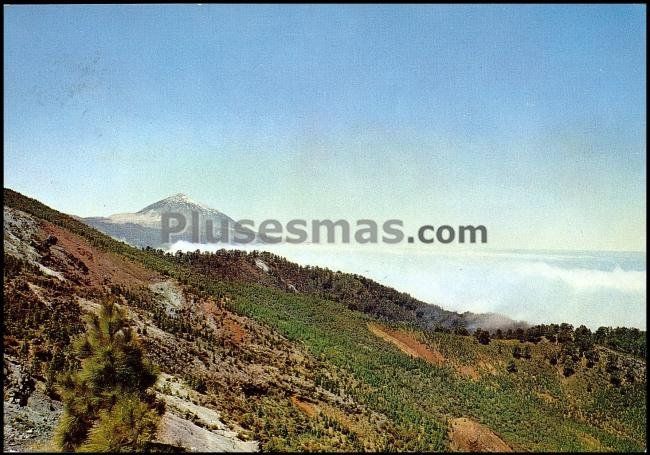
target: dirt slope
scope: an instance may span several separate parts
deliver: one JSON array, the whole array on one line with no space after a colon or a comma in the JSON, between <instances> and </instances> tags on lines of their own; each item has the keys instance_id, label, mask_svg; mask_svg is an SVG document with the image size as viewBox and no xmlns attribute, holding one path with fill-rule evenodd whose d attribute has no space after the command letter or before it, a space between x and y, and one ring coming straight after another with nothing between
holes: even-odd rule
<instances>
[{"instance_id":1,"label":"dirt slope","mask_svg":"<svg viewBox=\"0 0 650 455\"><path fill-rule=\"evenodd\" d=\"M450 423L449 438L451 442L450 447L451 451L466 452L512 452L512 449L500 438L488 428L468 418L455 418Z\"/></svg>"},{"instance_id":2,"label":"dirt slope","mask_svg":"<svg viewBox=\"0 0 650 455\"><path fill-rule=\"evenodd\" d=\"M414 338L414 337L406 332L387 329L377 324L371 323L367 326L372 333L388 342L393 344L403 352L413 357L421 358L432 364L443 364L445 360L441 353L428 347Z\"/></svg>"}]
</instances>

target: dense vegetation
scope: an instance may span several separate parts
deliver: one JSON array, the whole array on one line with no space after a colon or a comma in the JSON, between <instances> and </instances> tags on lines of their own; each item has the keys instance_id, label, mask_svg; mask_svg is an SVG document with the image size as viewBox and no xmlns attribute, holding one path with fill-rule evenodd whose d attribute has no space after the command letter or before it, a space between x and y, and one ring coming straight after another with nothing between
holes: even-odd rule
<instances>
[{"instance_id":1,"label":"dense vegetation","mask_svg":"<svg viewBox=\"0 0 650 455\"><path fill-rule=\"evenodd\" d=\"M484 347L472 339L441 333L419 334L431 345L438 345L447 358L459 360L463 366L469 366L481 362L497 366L496 374L484 374L474 381L458 376L450 366L437 366L402 355L394 348L373 337L365 327L368 320L353 311L341 311L340 305L325 301L316 302L303 296L266 295L258 288L239 293L236 303L244 312L268 322L291 338L304 342L319 355L350 371L368 387L350 384L335 384L358 395L361 399L390 416L409 438L400 440L400 445L392 448L408 450L444 448L445 419L465 415L483 422L523 450L593 450L583 439L592 437L609 447L621 450L639 450L643 445L645 416L643 383L631 382L617 392L612 390L605 377L597 372L605 365L602 361L596 369L583 368L565 384L562 373L545 358L558 350L550 343L528 346L532 353L530 359L514 360L519 372L513 376L506 371L505 364L510 357L511 341L498 341ZM594 391L605 392L609 399L608 408L618 402L616 410L606 414L596 407L592 407ZM550 406L542 396L550 391L554 403ZM614 426L621 432L616 435L610 434L604 429ZM576 417L582 414L585 420Z\"/></svg>"},{"instance_id":2,"label":"dense vegetation","mask_svg":"<svg viewBox=\"0 0 650 455\"><path fill-rule=\"evenodd\" d=\"M299 292L342 303L350 309L363 312L385 320L402 321L410 321L424 328L465 324L465 316L418 300L407 294L380 284L360 275L338 272L315 266L300 266L272 253L255 251L251 253L222 250L210 253L192 252L178 252L173 256L160 250L146 250L160 257L166 256L179 265L191 267L193 271L213 278L239 282L254 283L277 288L290 292ZM256 264L256 260L261 260L267 267L267 271L262 272Z\"/></svg>"},{"instance_id":3,"label":"dense vegetation","mask_svg":"<svg viewBox=\"0 0 650 455\"><path fill-rule=\"evenodd\" d=\"M600 327L594 332L582 325L575 329L571 324L564 323L560 324L543 324L525 328L509 329L505 331L499 329L491 333L490 338L526 341L537 343L545 339L549 341L565 344L574 340L581 354L590 350L595 344L613 349L620 352L630 354L644 359L646 355L646 332L635 328L617 327Z\"/></svg>"},{"instance_id":4,"label":"dense vegetation","mask_svg":"<svg viewBox=\"0 0 650 455\"><path fill-rule=\"evenodd\" d=\"M178 252L172 255L161 250L145 249L158 257L170 259L178 264L192 269L193 273L228 281L253 283L274 287L290 292L298 292L341 303L351 310L360 311L386 321L395 322L408 322L419 328L469 335L467 327L478 319L470 313L460 314L445 310L435 305L426 304L406 294L382 285L362 276L333 271L326 268L298 265L271 253L254 251L250 253L224 250L209 253L193 252ZM544 324L528 327L524 324L513 323L509 326L494 330L483 330L478 326L474 332L484 345L488 343L488 338L526 341L536 343L542 340L564 343L573 339L574 327L569 324ZM620 328L600 327L594 334L584 325L575 330L579 343L597 344L640 357L646 357L646 333L635 328ZM268 271L263 273L254 265L260 258L268 267Z\"/></svg>"}]
</instances>

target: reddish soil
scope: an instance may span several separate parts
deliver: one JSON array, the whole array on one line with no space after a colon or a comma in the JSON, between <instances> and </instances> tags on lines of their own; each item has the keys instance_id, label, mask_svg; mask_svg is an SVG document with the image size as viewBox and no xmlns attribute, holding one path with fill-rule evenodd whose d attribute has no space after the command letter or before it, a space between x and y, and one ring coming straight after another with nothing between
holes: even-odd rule
<instances>
[{"instance_id":1,"label":"reddish soil","mask_svg":"<svg viewBox=\"0 0 650 455\"><path fill-rule=\"evenodd\" d=\"M441 365L445 363L446 359L439 350L434 347L428 346L417 340L413 335L408 332L389 329L378 324L371 323L367 325L371 332L384 340L393 344L403 352L413 357L422 359L432 364ZM459 375L472 380L476 380L480 378L480 374L474 366L470 365L460 365L453 363L451 365ZM495 370L493 366L480 365L489 370Z\"/></svg>"},{"instance_id":2,"label":"reddish soil","mask_svg":"<svg viewBox=\"0 0 650 455\"><path fill-rule=\"evenodd\" d=\"M244 340L248 333L242 324L235 319L231 318L225 318L223 322L228 334L233 342L237 345L241 343Z\"/></svg>"},{"instance_id":3,"label":"reddish soil","mask_svg":"<svg viewBox=\"0 0 650 455\"><path fill-rule=\"evenodd\" d=\"M499 437L488 428L474 421L467 418L456 418L451 421L449 431L450 447L452 451L465 452L512 452L512 449Z\"/></svg>"},{"instance_id":4,"label":"reddish soil","mask_svg":"<svg viewBox=\"0 0 650 455\"><path fill-rule=\"evenodd\" d=\"M110 281L114 283L126 285L142 285L161 278L141 265L131 262L115 254L102 251L90 245L85 239L48 222L43 222L42 230L46 237L50 235L55 236L57 240L56 244L50 247L50 260L56 262L57 269L62 270L66 278L91 286L98 286Z\"/></svg>"},{"instance_id":5,"label":"reddish soil","mask_svg":"<svg viewBox=\"0 0 650 455\"><path fill-rule=\"evenodd\" d=\"M297 396L292 396L291 401L299 410L310 417L315 416L318 412L316 406L308 402L301 400Z\"/></svg>"},{"instance_id":6,"label":"reddish soil","mask_svg":"<svg viewBox=\"0 0 650 455\"><path fill-rule=\"evenodd\" d=\"M456 370L460 375L470 379L476 380L479 379L480 375L479 374L473 366L467 365L460 365L455 367Z\"/></svg>"},{"instance_id":7,"label":"reddish soil","mask_svg":"<svg viewBox=\"0 0 650 455\"><path fill-rule=\"evenodd\" d=\"M374 323L369 323L368 328L373 334L393 344L403 352L413 357L421 358L430 363L438 365L443 364L445 359L439 351L430 348L420 342L412 335L407 332L391 330Z\"/></svg>"}]
</instances>

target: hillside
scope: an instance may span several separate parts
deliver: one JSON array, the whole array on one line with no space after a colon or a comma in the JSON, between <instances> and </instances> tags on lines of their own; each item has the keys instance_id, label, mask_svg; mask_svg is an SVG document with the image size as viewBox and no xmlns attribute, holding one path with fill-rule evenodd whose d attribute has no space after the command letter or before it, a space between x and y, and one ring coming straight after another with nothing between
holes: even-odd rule
<instances>
[{"instance_id":1,"label":"hillside","mask_svg":"<svg viewBox=\"0 0 650 455\"><path fill-rule=\"evenodd\" d=\"M316 297L341 303L351 310L359 311L387 321L396 322L408 322L426 330L464 328L472 331L478 327L487 329L527 327L526 323L513 321L504 316L492 314L478 314L467 312L462 314L444 309L437 305L425 303L409 295L359 275L335 271L315 266L301 266L269 252L257 251L246 253L241 251L224 249L212 253L180 252L172 256L160 250L152 251L156 255L169 259L180 265L187 266L197 273L217 279L240 283L253 283L294 293L308 294Z\"/></svg>"},{"instance_id":2,"label":"hillside","mask_svg":"<svg viewBox=\"0 0 650 455\"><path fill-rule=\"evenodd\" d=\"M646 359L592 343L583 349L581 331L561 330L552 342L547 330L535 339L495 339L483 345L476 336L463 336L444 329L455 326L454 320L476 327L471 319L433 306L429 317L423 303L361 277L298 266L268 254L181 254L174 256L138 249L112 239L77 220L5 188L4 195L4 353L5 447L25 450L47 448L62 408L54 386L56 374L74 364L70 341L84 330L82 314L96 312L100 301L109 295L118 298L142 340L146 356L163 372L155 391L166 407L155 442L171 448L190 450L389 450L644 451L646 435Z\"/></svg>"}]
</instances>

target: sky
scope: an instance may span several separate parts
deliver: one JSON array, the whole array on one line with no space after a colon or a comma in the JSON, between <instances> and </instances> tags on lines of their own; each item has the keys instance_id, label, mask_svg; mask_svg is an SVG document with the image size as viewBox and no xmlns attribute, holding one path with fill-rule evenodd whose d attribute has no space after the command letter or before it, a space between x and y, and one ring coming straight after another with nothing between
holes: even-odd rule
<instances>
[{"instance_id":1,"label":"sky","mask_svg":"<svg viewBox=\"0 0 650 455\"><path fill-rule=\"evenodd\" d=\"M252 5L94 6L4 6L4 184L64 212L88 217L133 211L180 191L237 219L404 219L405 226L483 224L489 229L489 245L475 248L520 249L646 251L646 8L642 5L502 6Z\"/></svg>"}]
</instances>

